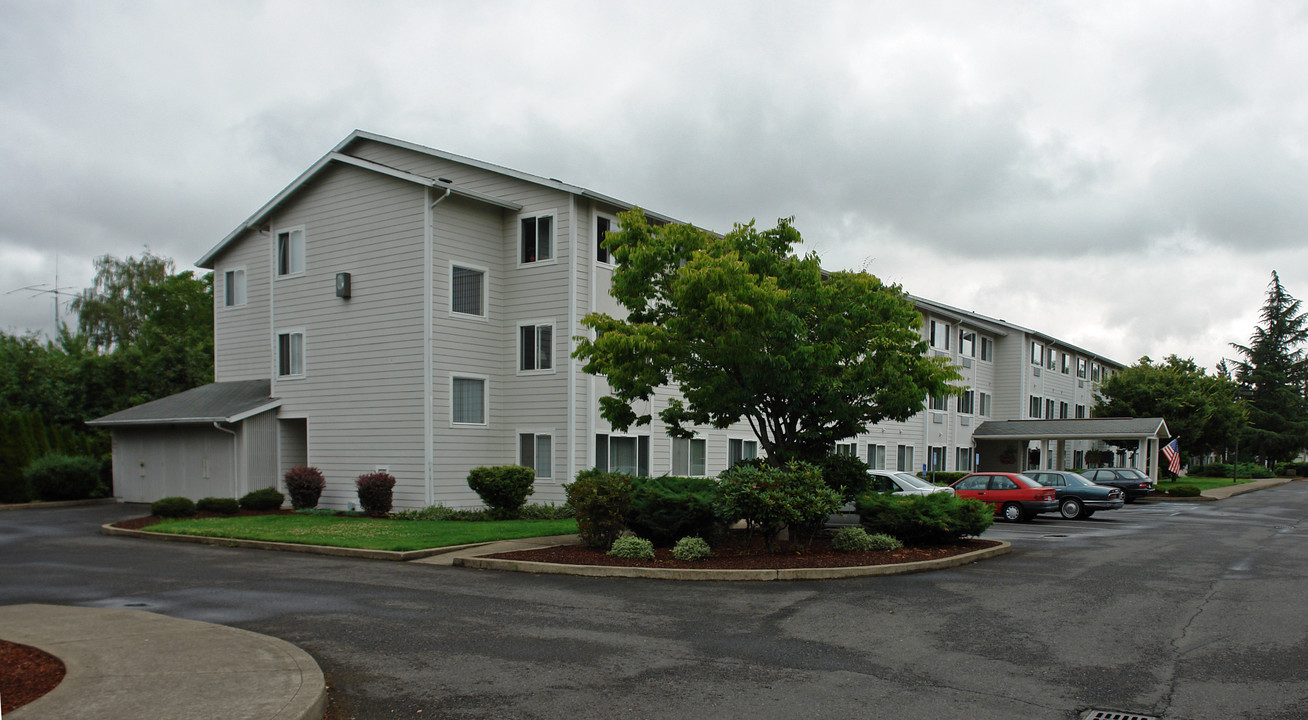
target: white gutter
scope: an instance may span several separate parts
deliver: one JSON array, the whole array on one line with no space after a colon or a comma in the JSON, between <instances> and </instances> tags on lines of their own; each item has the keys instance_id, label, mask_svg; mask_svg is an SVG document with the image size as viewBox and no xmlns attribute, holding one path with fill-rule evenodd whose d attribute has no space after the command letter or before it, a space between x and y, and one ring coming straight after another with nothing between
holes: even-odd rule
<instances>
[{"instance_id":1,"label":"white gutter","mask_svg":"<svg viewBox=\"0 0 1308 720\"><path fill-rule=\"evenodd\" d=\"M423 384L424 410L424 482L427 506L434 505L434 470L433 466L434 446L434 386L433 382L434 360L433 354L434 290L434 207L450 196L452 189L447 187L442 196L432 201L432 191L429 186L425 191L424 212L424 346L423 356L424 372Z\"/></svg>"},{"instance_id":2,"label":"white gutter","mask_svg":"<svg viewBox=\"0 0 1308 720\"><path fill-rule=\"evenodd\" d=\"M576 198L575 194L569 194L569 223L570 230L569 275L569 301L568 340L567 345L569 349L568 362L569 373L568 378L567 426L568 438L568 468L566 477L570 483L576 476L577 451L576 444L576 425L577 362L573 355L575 349L577 330L578 291L577 280L578 236L577 227Z\"/></svg>"},{"instance_id":3,"label":"white gutter","mask_svg":"<svg viewBox=\"0 0 1308 720\"><path fill-rule=\"evenodd\" d=\"M233 444L233 464L232 469L233 491L232 498L238 498L242 495L239 491L239 453L237 432L222 427L219 421L215 421L212 426L217 430L231 435Z\"/></svg>"}]
</instances>

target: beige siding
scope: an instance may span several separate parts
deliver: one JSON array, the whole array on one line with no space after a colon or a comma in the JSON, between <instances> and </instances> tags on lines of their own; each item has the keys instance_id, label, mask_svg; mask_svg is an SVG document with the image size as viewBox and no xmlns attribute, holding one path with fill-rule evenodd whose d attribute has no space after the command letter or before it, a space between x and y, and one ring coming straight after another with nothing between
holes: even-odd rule
<instances>
[{"instance_id":1,"label":"beige siding","mask_svg":"<svg viewBox=\"0 0 1308 720\"><path fill-rule=\"evenodd\" d=\"M269 326L269 286L271 255L268 235L256 232L247 232L214 260L215 291L215 380L220 382L269 378L270 359ZM248 302L242 306L226 307L225 272L238 268L245 269Z\"/></svg>"},{"instance_id":2,"label":"beige siding","mask_svg":"<svg viewBox=\"0 0 1308 720\"><path fill-rule=\"evenodd\" d=\"M244 465L244 473L242 493L269 487L278 487L280 474L278 470L277 423L275 412L270 411L253 416L240 423L241 446Z\"/></svg>"},{"instance_id":3,"label":"beige siding","mask_svg":"<svg viewBox=\"0 0 1308 720\"><path fill-rule=\"evenodd\" d=\"M195 500L206 497L236 498L236 488L233 481L234 437L208 426L154 426L154 427L113 429L114 495L126 502L152 502L166 496L182 496Z\"/></svg>"}]
</instances>

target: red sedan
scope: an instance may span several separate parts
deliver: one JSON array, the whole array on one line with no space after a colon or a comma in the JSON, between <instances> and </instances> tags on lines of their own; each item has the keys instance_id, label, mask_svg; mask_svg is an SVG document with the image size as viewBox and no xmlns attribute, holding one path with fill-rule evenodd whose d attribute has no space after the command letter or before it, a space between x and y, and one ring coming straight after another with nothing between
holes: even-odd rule
<instances>
[{"instance_id":1,"label":"red sedan","mask_svg":"<svg viewBox=\"0 0 1308 720\"><path fill-rule=\"evenodd\" d=\"M1011 522L1031 520L1036 514L1058 512L1058 504L1054 488L1043 486L1031 478L1019 473L987 472L968 474L951 485L958 497L978 499L992 506L996 514Z\"/></svg>"}]
</instances>

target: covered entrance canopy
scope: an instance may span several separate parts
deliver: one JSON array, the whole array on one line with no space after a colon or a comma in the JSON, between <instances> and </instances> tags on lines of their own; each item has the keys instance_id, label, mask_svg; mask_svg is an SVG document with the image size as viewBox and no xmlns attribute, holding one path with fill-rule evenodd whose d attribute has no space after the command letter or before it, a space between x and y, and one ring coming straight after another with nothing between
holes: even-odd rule
<instances>
[{"instance_id":1,"label":"covered entrance canopy","mask_svg":"<svg viewBox=\"0 0 1308 720\"><path fill-rule=\"evenodd\" d=\"M1146 462L1148 474L1156 483L1159 464L1157 456L1170 434L1163 418L1087 418L1079 419L985 421L973 431L972 436L978 458L977 470L1019 472L1025 469L1026 448L1031 441L1040 441L1042 447L1046 447L1052 441L1056 443L1054 469L1065 469L1065 449L1067 441L1088 440L1114 441L1127 440L1139 440L1141 452L1136 454L1136 466L1142 459Z\"/></svg>"}]
</instances>

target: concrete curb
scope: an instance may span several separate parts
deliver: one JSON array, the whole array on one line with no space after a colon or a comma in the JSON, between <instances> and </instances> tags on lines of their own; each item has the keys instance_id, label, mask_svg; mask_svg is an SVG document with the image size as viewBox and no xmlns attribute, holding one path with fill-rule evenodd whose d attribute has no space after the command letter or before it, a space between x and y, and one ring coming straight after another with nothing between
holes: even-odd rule
<instances>
[{"instance_id":1,"label":"concrete curb","mask_svg":"<svg viewBox=\"0 0 1308 720\"><path fill-rule=\"evenodd\" d=\"M0 607L0 637L49 652L64 662L67 676L52 692L6 715L6 720L52 720L77 717L111 720L159 716L178 719L321 720L326 708L326 682L320 667L307 652L284 640L240 629L135 610L27 604Z\"/></svg>"},{"instance_id":2,"label":"concrete curb","mask_svg":"<svg viewBox=\"0 0 1308 720\"><path fill-rule=\"evenodd\" d=\"M6 504L0 504L0 511L27 510L64 508L80 506L102 505L119 503L115 497L64 501L48 501Z\"/></svg>"},{"instance_id":3,"label":"concrete curb","mask_svg":"<svg viewBox=\"0 0 1308 720\"><path fill-rule=\"evenodd\" d=\"M683 569L578 565L561 564L479 557L457 557L452 561L455 566L479 569L524 572L538 574L555 574L591 577L614 577L693 581L758 581L817 580L895 575L930 571L963 565L1009 553L1012 544L1001 540L997 546L942 559L887 565L831 568L802 568L771 570Z\"/></svg>"},{"instance_id":4,"label":"concrete curb","mask_svg":"<svg viewBox=\"0 0 1308 720\"><path fill-rule=\"evenodd\" d=\"M100 533L110 536L117 536L242 548L294 552L354 558L403 562L485 546L493 543L487 542L408 551L389 551L252 540L152 532L145 530L133 530L115 527L111 524L103 524Z\"/></svg>"}]
</instances>

